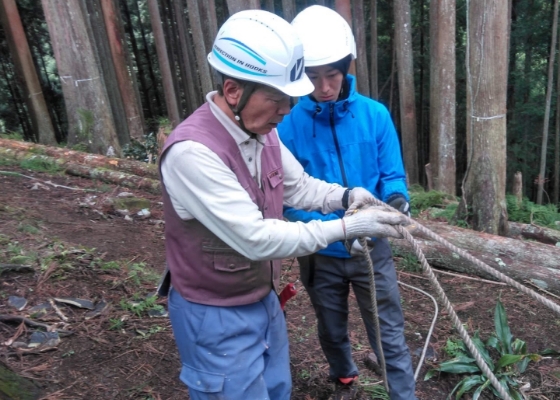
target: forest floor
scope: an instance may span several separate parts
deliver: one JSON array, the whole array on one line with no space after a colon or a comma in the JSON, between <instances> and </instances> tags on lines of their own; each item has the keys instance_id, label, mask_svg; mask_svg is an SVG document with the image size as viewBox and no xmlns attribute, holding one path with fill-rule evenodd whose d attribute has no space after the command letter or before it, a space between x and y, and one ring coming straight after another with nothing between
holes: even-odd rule
<instances>
[{"instance_id":1,"label":"forest floor","mask_svg":"<svg viewBox=\"0 0 560 400\"><path fill-rule=\"evenodd\" d=\"M166 299L149 300L164 265L163 217L161 200L158 196L82 178L28 171L12 165L2 165L0 175L0 265L16 264L32 266L32 271L0 271L0 382L6 368L34 383L28 388L29 398L20 392L7 399L188 399L187 388L179 381L180 364L168 317L148 316L166 308ZM494 308L499 297L505 307L513 336L526 341L530 353L550 348L560 351L560 317L515 289L462 276L437 274L444 289L471 335L478 329L484 340L494 331ZM293 382L293 400L327 400L333 385L327 381L328 366L318 343L313 309L301 285L297 284L300 292L285 306L289 331ZM440 311L431 340L428 356L417 380L417 397L424 400L444 400L459 380L459 376L442 374L424 382L425 373L437 362L449 358L445 351L447 340L459 338L446 312ZM433 317L433 301L417 291L401 286L402 303L406 321L406 336L415 368ZM356 302L351 298L350 333L355 358L360 369L360 399L385 398L380 389L380 376L369 370L362 361L370 351ZM548 357L530 365L519 378L522 384L531 383L525 395L533 399L560 399L560 359ZM434 294L428 282L408 258L395 257L400 281ZM33 333L44 329L24 323L15 316L26 317L30 320L70 332L34 348L27 347ZM79 298L107 306L99 315L91 317L90 310L55 301L56 308L46 307L46 315L30 309L56 298ZM129 209L131 215L127 218L116 212L115 200L124 191L148 201ZM282 285L298 280L299 271L297 261L289 259L284 262ZM10 295L25 298L28 304L20 311L9 304ZM150 216L136 214L144 208L149 210ZM27 176L7 174L6 170Z\"/></svg>"}]
</instances>

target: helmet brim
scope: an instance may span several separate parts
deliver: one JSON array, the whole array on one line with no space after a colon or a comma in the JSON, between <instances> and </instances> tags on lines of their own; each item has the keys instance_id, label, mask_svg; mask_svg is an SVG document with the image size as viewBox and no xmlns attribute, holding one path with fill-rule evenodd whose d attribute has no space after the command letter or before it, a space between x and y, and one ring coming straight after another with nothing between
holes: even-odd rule
<instances>
[{"instance_id":1,"label":"helmet brim","mask_svg":"<svg viewBox=\"0 0 560 400\"><path fill-rule=\"evenodd\" d=\"M280 86L274 87L284 93L292 97L301 97L309 94L313 92L314 88L313 84L310 80L304 72L302 78L281 87Z\"/></svg>"}]
</instances>

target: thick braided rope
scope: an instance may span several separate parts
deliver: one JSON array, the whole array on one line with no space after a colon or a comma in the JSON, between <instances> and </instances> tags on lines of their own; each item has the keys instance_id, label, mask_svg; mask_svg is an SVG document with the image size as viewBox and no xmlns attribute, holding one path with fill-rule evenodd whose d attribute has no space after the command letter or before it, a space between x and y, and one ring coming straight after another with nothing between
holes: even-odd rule
<instances>
[{"instance_id":1,"label":"thick braided rope","mask_svg":"<svg viewBox=\"0 0 560 400\"><path fill-rule=\"evenodd\" d=\"M421 263L424 274L428 277L431 283L435 289L439 299L443 304L460 335L461 338L473 356L478 366L504 400L513 400L498 380L481 356L461 322L444 292L436 277L424 256L418 244L407 230L400 226L396 226L397 231L402 234L404 238L410 242L414 249L416 255Z\"/></svg>"},{"instance_id":2,"label":"thick braided rope","mask_svg":"<svg viewBox=\"0 0 560 400\"><path fill-rule=\"evenodd\" d=\"M501 281L506 283L545 305L560 315L560 306L547 298L527 287L521 284L504 274L487 264L477 259L465 251L457 247L440 236L409 218L409 222L414 225L415 228L425 234L432 239L442 244L454 252L468 260L476 266L499 279ZM373 204L385 206L388 205L376 199Z\"/></svg>"},{"instance_id":3,"label":"thick braided rope","mask_svg":"<svg viewBox=\"0 0 560 400\"><path fill-rule=\"evenodd\" d=\"M376 298L376 286L374 276L374 267L365 238L358 238L359 242L362 247L362 252L368 264L370 292L370 299L372 306L372 310L374 325L376 333L376 341L379 357L380 365L382 372L382 377L386 391L390 392L388 384L386 369L386 363L384 353L382 346L381 333L379 321L379 317Z\"/></svg>"}]
</instances>

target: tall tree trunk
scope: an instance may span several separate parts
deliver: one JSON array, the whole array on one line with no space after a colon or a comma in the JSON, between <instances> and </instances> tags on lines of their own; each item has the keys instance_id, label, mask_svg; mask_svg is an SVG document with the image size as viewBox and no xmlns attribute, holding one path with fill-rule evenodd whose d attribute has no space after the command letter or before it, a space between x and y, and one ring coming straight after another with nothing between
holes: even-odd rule
<instances>
[{"instance_id":1,"label":"tall tree trunk","mask_svg":"<svg viewBox=\"0 0 560 400\"><path fill-rule=\"evenodd\" d=\"M334 0L334 7L337 12L346 20L348 24L352 27L352 11L351 4L350 0ZM356 73L356 66L354 62L350 66L349 73L355 75Z\"/></svg>"},{"instance_id":2,"label":"tall tree trunk","mask_svg":"<svg viewBox=\"0 0 560 400\"><path fill-rule=\"evenodd\" d=\"M141 91L142 104L145 105L148 112L145 117L149 119L154 118L155 114L154 107L154 102L150 100L148 83L146 81L146 73L141 59L142 57L138 47L137 41L135 36L129 9L126 0L121 2L123 9L126 22L125 28L129 36L136 67L138 71L138 75Z\"/></svg>"},{"instance_id":3,"label":"tall tree trunk","mask_svg":"<svg viewBox=\"0 0 560 400\"><path fill-rule=\"evenodd\" d=\"M185 107L183 104L183 99L181 93L181 76L180 69L178 35L177 30L176 19L174 9L171 4L170 0L160 0L161 7L160 8L162 20L162 26L164 29L164 34L169 60L170 69L176 97L176 102L179 109L179 117L181 121L184 114L182 111Z\"/></svg>"},{"instance_id":4,"label":"tall tree trunk","mask_svg":"<svg viewBox=\"0 0 560 400\"><path fill-rule=\"evenodd\" d=\"M52 145L56 144L55 131L47 107L38 76L36 71L15 0L2 0L0 3L0 18L10 50L17 74L20 82L20 86L24 89L24 97L32 124L35 135L39 142L43 144Z\"/></svg>"},{"instance_id":5,"label":"tall tree trunk","mask_svg":"<svg viewBox=\"0 0 560 400\"><path fill-rule=\"evenodd\" d=\"M397 51L397 59L399 91L401 130L402 143L404 160L409 183L414 184L419 183L419 168L418 163L417 128L415 102L415 93L413 69L413 55L411 25L410 0L395 0L394 5L395 29L395 44Z\"/></svg>"},{"instance_id":6,"label":"tall tree trunk","mask_svg":"<svg viewBox=\"0 0 560 400\"><path fill-rule=\"evenodd\" d=\"M145 130L144 118L138 92L135 86L135 76L129 74L128 51L126 45L121 15L114 0L101 0L101 4L114 67L122 100L125 110L127 120L128 130L131 136L137 139L141 139L145 134Z\"/></svg>"},{"instance_id":7,"label":"tall tree trunk","mask_svg":"<svg viewBox=\"0 0 560 400\"><path fill-rule=\"evenodd\" d=\"M201 104L201 99L198 98L201 91L195 62L190 39L189 31L186 25L185 17L183 13L183 8L178 1L173 1L177 18L177 28L179 36L180 49L181 61L182 59L181 71L183 78L183 88L185 92L187 100L187 113L190 114Z\"/></svg>"},{"instance_id":8,"label":"tall tree trunk","mask_svg":"<svg viewBox=\"0 0 560 400\"><path fill-rule=\"evenodd\" d=\"M282 0L282 14L285 20L291 23L294 18L295 18L296 14L296 10L295 1L293 0Z\"/></svg>"},{"instance_id":9,"label":"tall tree trunk","mask_svg":"<svg viewBox=\"0 0 560 400\"><path fill-rule=\"evenodd\" d=\"M79 143L85 144L91 152L106 154L110 146L119 156L121 152L107 92L105 88L101 69L97 63L94 45L88 26L87 16L83 4L80 0L42 0L43 7L60 77L67 112L69 129L68 142L71 145Z\"/></svg>"},{"instance_id":10,"label":"tall tree trunk","mask_svg":"<svg viewBox=\"0 0 560 400\"><path fill-rule=\"evenodd\" d=\"M371 90L370 94L373 99L379 99L378 86L378 44L377 21L377 0L371 0L371 21L370 25L371 35L371 63L370 67L371 75L370 73Z\"/></svg>"},{"instance_id":11,"label":"tall tree trunk","mask_svg":"<svg viewBox=\"0 0 560 400\"><path fill-rule=\"evenodd\" d=\"M130 134L128 129L127 118L124 105L117 78L117 74L112 59L108 35L101 7L100 0L90 0L81 3L85 6L87 24L86 25L92 38L92 44L101 73L100 78L107 93L115 127L117 137L121 146L127 145L130 141Z\"/></svg>"},{"instance_id":12,"label":"tall tree trunk","mask_svg":"<svg viewBox=\"0 0 560 400\"><path fill-rule=\"evenodd\" d=\"M152 57L153 51L150 50L150 45L146 37L146 32L142 18L142 14L137 1L132 0L132 4L134 4L138 20L138 24L140 31L140 35L142 42L143 50L148 71L151 83L151 89L153 90L153 94L155 102L156 115L160 115L163 114L162 109L163 109L160 95L159 84L158 86L159 80L156 76L156 74L153 66L155 62L154 62ZM150 25L151 23L151 17L150 19Z\"/></svg>"},{"instance_id":13,"label":"tall tree trunk","mask_svg":"<svg viewBox=\"0 0 560 400\"><path fill-rule=\"evenodd\" d=\"M165 99L168 117L173 128L179 124L181 119L172 75L162 24L162 21L157 0L147 0L154 37L156 45L156 50L163 83Z\"/></svg>"},{"instance_id":14,"label":"tall tree trunk","mask_svg":"<svg viewBox=\"0 0 560 400\"><path fill-rule=\"evenodd\" d=\"M364 7L363 0L352 0L354 28L357 51L356 67L357 73L357 88L360 93L368 97L370 96L369 76L368 71L366 44L366 37L364 15Z\"/></svg>"},{"instance_id":15,"label":"tall tree trunk","mask_svg":"<svg viewBox=\"0 0 560 400\"><path fill-rule=\"evenodd\" d=\"M203 93L205 94L213 90L214 86L212 81L209 63L207 61L207 53L204 41L204 38L200 15L197 0L187 0L189 19L193 39L196 58L196 63L200 78Z\"/></svg>"},{"instance_id":16,"label":"tall tree trunk","mask_svg":"<svg viewBox=\"0 0 560 400\"><path fill-rule=\"evenodd\" d=\"M430 58L431 62L430 79L430 160L434 189L450 194L455 195L456 191L456 166L455 159L456 139L455 102L456 92L455 73L456 69L455 62L455 0L443 0L430 3Z\"/></svg>"},{"instance_id":17,"label":"tall tree trunk","mask_svg":"<svg viewBox=\"0 0 560 400\"><path fill-rule=\"evenodd\" d=\"M551 38L550 53L548 65L548 79L546 96L545 113L543 127L540 167L538 182L537 204L542 204L544 188L544 184L546 175L546 161L548 137L550 110L554 73L554 60L555 56L557 35L558 17L558 1L554 1L553 20Z\"/></svg>"},{"instance_id":18,"label":"tall tree trunk","mask_svg":"<svg viewBox=\"0 0 560 400\"><path fill-rule=\"evenodd\" d=\"M274 0L264 0L263 10L264 9L274 14L275 10Z\"/></svg>"},{"instance_id":19,"label":"tall tree trunk","mask_svg":"<svg viewBox=\"0 0 560 400\"><path fill-rule=\"evenodd\" d=\"M217 17L215 0L198 0L199 12L205 22L203 25L203 31L205 50L206 54L212 51L213 44L216 37L218 28L217 23ZM210 68L210 73L213 85L211 86L214 90L217 86L217 84L221 82L221 78L216 71Z\"/></svg>"},{"instance_id":20,"label":"tall tree trunk","mask_svg":"<svg viewBox=\"0 0 560 400\"><path fill-rule=\"evenodd\" d=\"M260 9L260 0L227 0L227 4L228 10L230 16L240 11L248 9Z\"/></svg>"},{"instance_id":21,"label":"tall tree trunk","mask_svg":"<svg viewBox=\"0 0 560 400\"><path fill-rule=\"evenodd\" d=\"M20 110L20 108L24 108L23 102L21 101L21 97L18 92L17 87L15 87L13 78L14 74L13 72L10 74L5 64L4 59L0 63L5 80L7 83L7 87L10 94L10 98L13 105L13 110L16 116L21 127L24 139L29 140L36 140L33 135L32 129L30 125L29 120L22 115L26 112Z\"/></svg>"},{"instance_id":22,"label":"tall tree trunk","mask_svg":"<svg viewBox=\"0 0 560 400\"><path fill-rule=\"evenodd\" d=\"M467 47L467 141L468 161L467 170L463 182L463 195L454 219L467 219L475 230L502 235L507 235L507 208L505 199L506 167L506 108L507 70L502 66L507 65L507 29L508 25L507 0L498 0L491 2L477 0L467 3L467 22L468 26Z\"/></svg>"},{"instance_id":23,"label":"tall tree trunk","mask_svg":"<svg viewBox=\"0 0 560 400\"><path fill-rule=\"evenodd\" d=\"M560 206L559 202L560 200L559 196L560 194L560 59L558 63L557 78L557 95L556 112L555 135L554 162L554 171L553 194L553 202L556 206ZM560 41L558 41L559 45L559 53L560 51Z\"/></svg>"}]
</instances>

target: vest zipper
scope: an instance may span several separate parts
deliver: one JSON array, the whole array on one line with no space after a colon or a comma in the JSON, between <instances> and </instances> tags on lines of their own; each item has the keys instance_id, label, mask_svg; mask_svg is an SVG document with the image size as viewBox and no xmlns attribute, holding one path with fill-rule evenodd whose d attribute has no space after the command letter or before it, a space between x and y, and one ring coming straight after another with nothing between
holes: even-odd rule
<instances>
[{"instance_id":1,"label":"vest zipper","mask_svg":"<svg viewBox=\"0 0 560 400\"><path fill-rule=\"evenodd\" d=\"M330 120L331 129L333 136L334 143L336 148L337 154L338 159L342 177L343 185L344 187L348 187L347 176L346 178L345 170L342 158L340 147L337 136L334 119L334 108L335 104L331 103L329 106Z\"/></svg>"}]
</instances>

